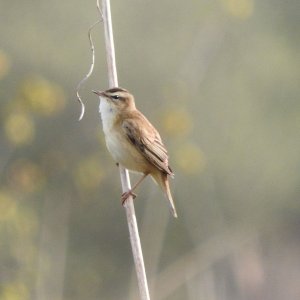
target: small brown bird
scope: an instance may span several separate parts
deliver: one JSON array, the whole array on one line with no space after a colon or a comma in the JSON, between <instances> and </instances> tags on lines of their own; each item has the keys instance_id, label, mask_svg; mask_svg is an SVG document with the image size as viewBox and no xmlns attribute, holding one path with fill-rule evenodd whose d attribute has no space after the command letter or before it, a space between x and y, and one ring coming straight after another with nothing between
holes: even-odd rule
<instances>
[{"instance_id":1,"label":"small brown bird","mask_svg":"<svg viewBox=\"0 0 300 300\"><path fill-rule=\"evenodd\" d=\"M130 92L122 88L116 87L103 91L92 91L100 97L100 111L107 147L115 161L127 169L138 172L143 173L141 179L133 186L131 190L122 194L122 204L124 204L127 198L131 195L135 198L136 195L133 192L142 181L150 174L164 192L169 202L170 210L175 218L177 215L169 185L168 176L173 177L173 173L168 163L168 155L165 147L158 132L148 120L140 111L136 109L134 98Z\"/></svg>"}]
</instances>

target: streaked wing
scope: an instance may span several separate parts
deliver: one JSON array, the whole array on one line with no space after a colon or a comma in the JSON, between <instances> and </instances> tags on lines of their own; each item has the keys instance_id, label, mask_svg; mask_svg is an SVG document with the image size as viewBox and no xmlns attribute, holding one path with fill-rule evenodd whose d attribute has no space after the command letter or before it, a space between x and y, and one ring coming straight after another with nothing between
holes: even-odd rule
<instances>
[{"instance_id":1,"label":"streaked wing","mask_svg":"<svg viewBox=\"0 0 300 300\"><path fill-rule=\"evenodd\" d=\"M140 114L137 114L134 119L134 120L130 118L123 120L122 127L128 138L131 142L140 152L147 160L160 170L164 172L169 175L173 175L172 171L168 164L168 156L167 151L165 147L162 142L161 138L158 132L144 116Z\"/></svg>"}]
</instances>

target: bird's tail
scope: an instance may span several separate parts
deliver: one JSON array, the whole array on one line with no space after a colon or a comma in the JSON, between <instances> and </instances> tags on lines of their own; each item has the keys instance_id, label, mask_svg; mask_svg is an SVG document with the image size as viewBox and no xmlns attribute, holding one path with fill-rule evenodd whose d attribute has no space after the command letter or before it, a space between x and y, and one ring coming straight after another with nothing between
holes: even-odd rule
<instances>
[{"instance_id":1,"label":"bird's tail","mask_svg":"<svg viewBox=\"0 0 300 300\"><path fill-rule=\"evenodd\" d=\"M154 178L156 182L160 185L161 188L164 192L169 203L169 207L172 214L175 218L177 218L177 214L176 210L172 196L170 189L168 178L169 177L165 174L159 173L159 175L157 175L161 178Z\"/></svg>"}]
</instances>

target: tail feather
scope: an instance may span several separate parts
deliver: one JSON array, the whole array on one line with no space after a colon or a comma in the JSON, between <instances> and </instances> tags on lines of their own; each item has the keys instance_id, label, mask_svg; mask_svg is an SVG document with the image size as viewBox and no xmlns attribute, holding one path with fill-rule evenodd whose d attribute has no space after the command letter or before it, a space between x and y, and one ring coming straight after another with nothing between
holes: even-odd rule
<instances>
[{"instance_id":1,"label":"tail feather","mask_svg":"<svg viewBox=\"0 0 300 300\"><path fill-rule=\"evenodd\" d=\"M172 195L170 189L168 179L166 179L165 182L166 189L165 193L167 198L168 198L169 203L169 207L171 212L176 219L178 217L177 214L175 206Z\"/></svg>"},{"instance_id":2,"label":"tail feather","mask_svg":"<svg viewBox=\"0 0 300 300\"><path fill-rule=\"evenodd\" d=\"M177 214L175 206L172 195L170 189L168 178L169 177L165 174L160 172L159 174L154 174L157 176L154 176L152 175L154 179L159 185L164 192L167 199L168 199L170 212L171 212L174 217L177 218Z\"/></svg>"}]
</instances>

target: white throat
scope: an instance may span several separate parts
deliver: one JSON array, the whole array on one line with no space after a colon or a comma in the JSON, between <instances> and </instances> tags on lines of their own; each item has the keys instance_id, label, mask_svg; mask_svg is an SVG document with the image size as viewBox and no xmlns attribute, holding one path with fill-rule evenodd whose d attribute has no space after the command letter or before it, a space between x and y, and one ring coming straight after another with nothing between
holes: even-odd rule
<instances>
[{"instance_id":1,"label":"white throat","mask_svg":"<svg viewBox=\"0 0 300 300\"><path fill-rule=\"evenodd\" d=\"M109 134L109 132L113 125L115 118L116 114L115 107L103 97L100 97L99 112L101 116L103 128L103 130L105 134Z\"/></svg>"}]
</instances>

